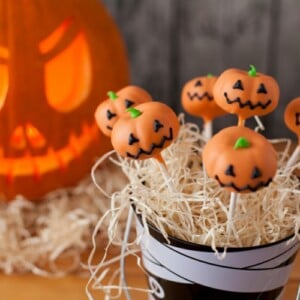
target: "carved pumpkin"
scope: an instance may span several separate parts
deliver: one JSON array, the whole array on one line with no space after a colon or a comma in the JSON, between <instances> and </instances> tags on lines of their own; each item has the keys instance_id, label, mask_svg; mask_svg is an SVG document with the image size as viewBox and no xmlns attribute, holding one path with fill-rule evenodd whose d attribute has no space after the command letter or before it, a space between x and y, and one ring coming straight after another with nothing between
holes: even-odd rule
<instances>
[{"instance_id":1,"label":"carved pumpkin","mask_svg":"<svg viewBox=\"0 0 300 300\"><path fill-rule=\"evenodd\" d=\"M205 168L209 177L215 178L221 186L233 192L244 193L254 192L268 185L272 180L276 172L277 166L277 160L276 153L273 147L264 136L248 128L239 126L234 126L223 129L212 138L205 146L203 150L203 160Z\"/></svg>"},{"instance_id":2,"label":"carved pumpkin","mask_svg":"<svg viewBox=\"0 0 300 300\"><path fill-rule=\"evenodd\" d=\"M218 78L215 84L213 93L216 103L223 109L228 112L239 116L240 120L244 120L255 115L265 115L273 111L277 106L279 98L279 87L275 79L270 76L257 72L253 65L248 72L238 69L229 69L223 72Z\"/></svg>"},{"instance_id":3,"label":"carved pumpkin","mask_svg":"<svg viewBox=\"0 0 300 300\"><path fill-rule=\"evenodd\" d=\"M194 116L198 117L202 117L205 123L209 122L215 118L222 115L226 113L225 111L218 106L214 100L213 93L213 88L217 78L216 76L209 75L197 77L187 82L182 89L181 98L182 105L185 111Z\"/></svg>"},{"instance_id":4,"label":"carved pumpkin","mask_svg":"<svg viewBox=\"0 0 300 300\"><path fill-rule=\"evenodd\" d=\"M137 105L145 102L152 101L151 95L143 89L137 86L128 86L123 88L116 93L112 92L113 91L108 92L109 98L100 104L97 108L95 114L95 118L98 125L100 129L105 135L110 137L112 129L115 123L122 114L126 112L129 107L133 107Z\"/></svg>"},{"instance_id":5,"label":"carved pumpkin","mask_svg":"<svg viewBox=\"0 0 300 300\"><path fill-rule=\"evenodd\" d=\"M284 120L287 127L297 135L299 146L300 144L300 97L293 99L287 106L285 110L284 116Z\"/></svg>"},{"instance_id":6,"label":"carved pumpkin","mask_svg":"<svg viewBox=\"0 0 300 300\"><path fill-rule=\"evenodd\" d=\"M128 66L123 43L113 21L102 5L95 0L78 1L74 0L52 0L12 1L0 0L1 33L0 38L0 72L1 76L0 103L0 121L1 125L0 138L0 192L5 200L12 199L16 194L21 194L33 200L38 199L51 190L76 184L82 177L88 173L95 159L110 147L109 140L100 135L94 119L94 112L100 99L104 99L107 90L116 90L128 83Z\"/></svg>"},{"instance_id":7,"label":"carved pumpkin","mask_svg":"<svg viewBox=\"0 0 300 300\"><path fill-rule=\"evenodd\" d=\"M129 108L127 113L120 117L118 121L116 122L112 131L111 140L113 147L121 156L136 159L146 159L152 157L160 158L159 154L164 148L168 147L177 136L179 131L179 121L174 111L168 105L158 102L149 102L138 105L134 108Z\"/></svg>"}]
</instances>

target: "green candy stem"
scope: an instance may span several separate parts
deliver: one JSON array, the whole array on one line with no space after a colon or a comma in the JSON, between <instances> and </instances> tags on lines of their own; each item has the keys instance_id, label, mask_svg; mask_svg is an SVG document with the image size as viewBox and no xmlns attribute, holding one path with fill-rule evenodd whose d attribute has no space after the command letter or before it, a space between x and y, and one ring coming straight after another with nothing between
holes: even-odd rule
<instances>
[{"instance_id":1,"label":"green candy stem","mask_svg":"<svg viewBox=\"0 0 300 300\"><path fill-rule=\"evenodd\" d=\"M108 91L107 94L110 99L111 100L115 101L118 97L116 93L113 91Z\"/></svg>"},{"instance_id":2,"label":"green candy stem","mask_svg":"<svg viewBox=\"0 0 300 300\"><path fill-rule=\"evenodd\" d=\"M233 146L234 150L236 150L242 148L248 148L252 145L251 144L247 139L243 137L239 137L235 143L234 148Z\"/></svg>"},{"instance_id":3,"label":"green candy stem","mask_svg":"<svg viewBox=\"0 0 300 300\"><path fill-rule=\"evenodd\" d=\"M137 109L133 107L131 107L126 110L126 111L130 113L131 118L136 118L142 114L142 112Z\"/></svg>"},{"instance_id":4,"label":"green candy stem","mask_svg":"<svg viewBox=\"0 0 300 300\"><path fill-rule=\"evenodd\" d=\"M250 65L250 68L248 72L248 75L252 77L256 77L257 75L257 71L254 65Z\"/></svg>"},{"instance_id":5,"label":"green candy stem","mask_svg":"<svg viewBox=\"0 0 300 300\"><path fill-rule=\"evenodd\" d=\"M212 73L208 73L207 76L209 78L213 77L213 74Z\"/></svg>"}]
</instances>

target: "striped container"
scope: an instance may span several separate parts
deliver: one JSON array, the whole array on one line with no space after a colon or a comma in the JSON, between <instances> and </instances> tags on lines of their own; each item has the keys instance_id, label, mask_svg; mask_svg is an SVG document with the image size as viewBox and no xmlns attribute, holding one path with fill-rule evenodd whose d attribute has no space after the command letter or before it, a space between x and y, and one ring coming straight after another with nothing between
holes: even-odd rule
<instances>
[{"instance_id":1,"label":"striped container","mask_svg":"<svg viewBox=\"0 0 300 300\"><path fill-rule=\"evenodd\" d=\"M158 300L162 299L173 300L180 299L189 300L194 299L217 300L235 300L239 299L248 300L277 300L282 299L283 289L288 280L300 244L299 240L290 238L274 243L256 247L234 248L228 248L224 259L219 259L210 247L194 244L170 237L171 244L167 243L161 234L154 228L150 226L150 235L145 232L139 220L137 220L137 229L141 237L141 247L144 266L148 274L148 283L153 292L149 296L149 300Z\"/></svg>"}]
</instances>

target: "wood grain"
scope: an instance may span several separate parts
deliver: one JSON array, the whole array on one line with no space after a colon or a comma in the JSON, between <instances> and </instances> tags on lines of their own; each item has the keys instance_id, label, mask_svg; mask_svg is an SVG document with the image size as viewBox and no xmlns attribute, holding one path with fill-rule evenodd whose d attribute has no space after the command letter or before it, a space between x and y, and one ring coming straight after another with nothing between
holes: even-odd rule
<instances>
[{"instance_id":1,"label":"wood grain","mask_svg":"<svg viewBox=\"0 0 300 300\"><path fill-rule=\"evenodd\" d=\"M85 293L85 287L88 280L88 277L68 276L63 278L55 279L39 277L30 274L24 275L11 275L11 276L0 274L0 288L1 294L0 299L7 300L56 300L60 299L67 300L83 300L88 299ZM300 255L298 255L294 264L293 271L287 284L283 300L295 300L300 281ZM132 257L127 260L127 276L129 285L139 287L147 287L145 276L137 266L135 258ZM147 300L147 295L141 292L133 291L132 296L133 300ZM103 292L92 290L92 294L95 300L104 300ZM125 300L124 294L120 299Z\"/></svg>"},{"instance_id":2,"label":"wood grain","mask_svg":"<svg viewBox=\"0 0 300 300\"><path fill-rule=\"evenodd\" d=\"M283 111L288 102L299 95L298 78L300 61L299 57L300 43L297 37L300 20L299 16L300 2L293 0L246 0L242 1L238 0L188 0L148 0L103 0L107 7L118 24L128 50L132 82L145 88L153 95L154 99L163 101L169 104L178 112L182 112L180 101L180 95L183 84L191 78L209 73L217 75L225 69L232 67L247 69L250 64L254 64L260 72L264 72L273 76L277 79L281 88L281 94L278 109L263 119L266 129L265 134L269 137L283 137L296 138L287 128L283 121ZM215 123L216 131L235 122L235 118L221 117Z\"/></svg>"}]
</instances>

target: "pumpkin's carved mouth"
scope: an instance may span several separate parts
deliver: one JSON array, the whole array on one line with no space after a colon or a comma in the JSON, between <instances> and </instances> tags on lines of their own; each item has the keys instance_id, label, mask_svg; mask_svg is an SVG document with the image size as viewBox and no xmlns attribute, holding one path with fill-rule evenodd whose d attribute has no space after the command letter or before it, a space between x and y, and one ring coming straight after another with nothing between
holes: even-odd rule
<instances>
[{"instance_id":1,"label":"pumpkin's carved mouth","mask_svg":"<svg viewBox=\"0 0 300 300\"><path fill-rule=\"evenodd\" d=\"M200 101L205 99L203 98L207 98L208 101L213 101L213 96L211 96L208 92L204 92L201 96L200 94L196 92L192 94L193 93L187 92L187 94L190 100L193 101L195 99Z\"/></svg>"},{"instance_id":2,"label":"pumpkin's carved mouth","mask_svg":"<svg viewBox=\"0 0 300 300\"><path fill-rule=\"evenodd\" d=\"M173 139L173 131L171 127L169 130L169 136L163 136L160 142L156 144L157 143L152 143L148 151L141 148L140 147L136 155L126 152L126 156L131 158L138 159L142 154L151 155L156 148L161 149L163 148L166 141L172 141Z\"/></svg>"},{"instance_id":3,"label":"pumpkin's carved mouth","mask_svg":"<svg viewBox=\"0 0 300 300\"><path fill-rule=\"evenodd\" d=\"M254 186L252 186L248 184L242 187L238 187L235 183L231 182L227 183L223 183L220 179L218 175L215 175L215 179L217 180L221 187L228 187L232 188L236 191L239 192L243 192L248 191L255 192L261 188L268 186L272 181L272 178L270 178L265 182L261 181L259 182Z\"/></svg>"},{"instance_id":4,"label":"pumpkin's carved mouth","mask_svg":"<svg viewBox=\"0 0 300 300\"><path fill-rule=\"evenodd\" d=\"M48 147L47 152L42 155L34 156L29 153L22 157L18 157L14 158L6 157L0 154L0 176L5 176L10 184L16 177L23 176L33 176L36 180L40 179L42 175L55 170L59 170L64 171L71 162L77 158L79 158L84 151L88 148L93 141L97 139L99 131L97 126L95 123L91 125L83 124L81 132L77 137L75 134L70 134L68 143L63 147L57 150Z\"/></svg>"},{"instance_id":5,"label":"pumpkin's carved mouth","mask_svg":"<svg viewBox=\"0 0 300 300\"><path fill-rule=\"evenodd\" d=\"M248 107L252 110L253 110L259 107L262 109L266 109L272 102L271 99L264 103L260 101L259 101L254 104L250 101L252 100L248 100L244 102L243 103L239 96L234 99L233 100L229 99L227 92L224 93L224 94L226 101L228 104L232 104L237 103L241 109L242 108Z\"/></svg>"}]
</instances>

